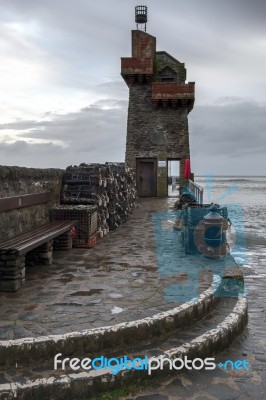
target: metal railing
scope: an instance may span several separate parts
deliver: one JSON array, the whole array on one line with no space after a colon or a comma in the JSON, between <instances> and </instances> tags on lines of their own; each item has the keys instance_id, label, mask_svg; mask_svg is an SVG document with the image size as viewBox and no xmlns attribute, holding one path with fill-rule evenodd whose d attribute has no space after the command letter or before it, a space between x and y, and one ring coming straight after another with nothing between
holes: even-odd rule
<instances>
[{"instance_id":1,"label":"metal railing","mask_svg":"<svg viewBox=\"0 0 266 400\"><path fill-rule=\"evenodd\" d=\"M203 204L203 193L204 189L201 186L190 180L189 181L189 189L191 190L195 197L198 203L199 204Z\"/></svg>"}]
</instances>

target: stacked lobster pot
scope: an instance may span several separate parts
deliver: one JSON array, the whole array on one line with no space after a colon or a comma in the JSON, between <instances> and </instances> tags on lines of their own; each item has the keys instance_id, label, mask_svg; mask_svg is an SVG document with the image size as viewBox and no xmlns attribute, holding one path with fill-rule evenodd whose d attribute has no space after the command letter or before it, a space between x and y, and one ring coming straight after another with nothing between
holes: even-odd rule
<instances>
[{"instance_id":1,"label":"stacked lobster pot","mask_svg":"<svg viewBox=\"0 0 266 400\"><path fill-rule=\"evenodd\" d=\"M125 163L86 164L83 163L78 166L68 166L63 177L63 183L61 201L62 204L96 205L98 213L98 233L100 237L104 236L110 230L114 229L127 220L135 206L137 197L136 192L135 177L132 169L128 168Z\"/></svg>"}]
</instances>

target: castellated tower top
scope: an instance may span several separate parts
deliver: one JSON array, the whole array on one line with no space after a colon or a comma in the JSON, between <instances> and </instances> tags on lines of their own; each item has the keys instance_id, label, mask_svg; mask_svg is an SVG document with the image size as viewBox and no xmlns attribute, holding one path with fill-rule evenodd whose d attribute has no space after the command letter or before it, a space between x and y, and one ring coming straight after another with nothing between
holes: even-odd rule
<instances>
[{"instance_id":1,"label":"castellated tower top","mask_svg":"<svg viewBox=\"0 0 266 400\"><path fill-rule=\"evenodd\" d=\"M151 88L151 100L154 106L169 105L175 107L179 105L185 106L189 112L193 109L194 101L194 82L190 82L186 83L186 71L185 64L180 62L174 57L165 51L156 51L156 37L153 36L141 30L132 30L132 57L121 57L121 74L126 83L130 87L136 84L149 84Z\"/></svg>"}]
</instances>

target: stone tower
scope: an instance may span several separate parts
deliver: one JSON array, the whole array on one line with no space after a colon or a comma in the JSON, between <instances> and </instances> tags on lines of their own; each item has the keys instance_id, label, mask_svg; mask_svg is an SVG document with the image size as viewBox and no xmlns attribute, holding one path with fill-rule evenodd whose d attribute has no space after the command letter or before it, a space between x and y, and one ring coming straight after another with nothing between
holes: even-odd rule
<instances>
[{"instance_id":1,"label":"stone tower","mask_svg":"<svg viewBox=\"0 0 266 400\"><path fill-rule=\"evenodd\" d=\"M180 160L180 165L179 179L181 188L185 184L184 173L184 161L190 158L188 123L188 113L192 110L194 103L194 82L185 83L186 77L186 70L184 65L165 51L156 51L156 38L141 30L132 30L132 57L121 58L121 74L129 88L129 100L127 129L126 152L125 159L129 166L136 169L137 190L140 196L168 196L167 175L169 160Z\"/></svg>"}]
</instances>

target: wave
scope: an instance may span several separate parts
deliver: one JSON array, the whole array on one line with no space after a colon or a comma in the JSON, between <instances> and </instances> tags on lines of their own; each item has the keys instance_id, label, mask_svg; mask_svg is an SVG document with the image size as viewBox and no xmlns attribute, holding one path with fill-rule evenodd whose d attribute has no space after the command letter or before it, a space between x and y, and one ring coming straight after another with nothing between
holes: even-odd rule
<instances>
[{"instance_id":1,"label":"wave","mask_svg":"<svg viewBox=\"0 0 266 400\"><path fill-rule=\"evenodd\" d=\"M240 248L247 249L251 250L254 246L261 246L265 247L266 245L266 238L263 232L257 232L245 230L237 230L235 241L236 246Z\"/></svg>"},{"instance_id":2,"label":"wave","mask_svg":"<svg viewBox=\"0 0 266 400\"><path fill-rule=\"evenodd\" d=\"M233 177L229 178L222 177L224 178L218 178L216 177L211 180L209 180L204 177L200 178L196 177L195 180L195 182L209 182L214 185L216 185L220 183L231 183L229 182L236 183L249 183L247 182L253 183L257 182L256 183L260 182L265 184L266 182L266 178L263 177L263 178L256 177L252 178L251 177L245 178L238 178L240 177L232 178Z\"/></svg>"},{"instance_id":3,"label":"wave","mask_svg":"<svg viewBox=\"0 0 266 400\"><path fill-rule=\"evenodd\" d=\"M266 179L266 175L209 175L205 174L207 175L195 175L196 178L202 178L206 179L206 177L210 177L214 179L221 179L219 178L226 179L231 179L235 178L244 179L249 179L256 178L261 179Z\"/></svg>"}]
</instances>

